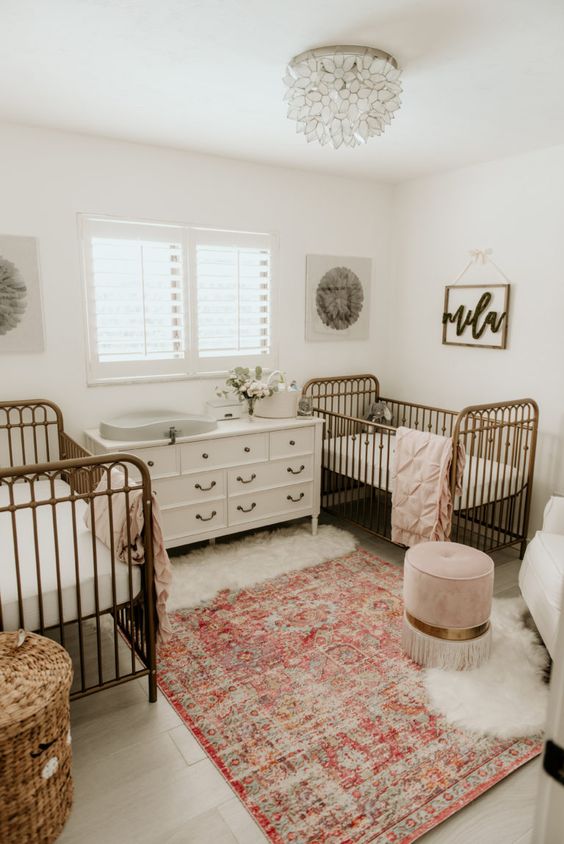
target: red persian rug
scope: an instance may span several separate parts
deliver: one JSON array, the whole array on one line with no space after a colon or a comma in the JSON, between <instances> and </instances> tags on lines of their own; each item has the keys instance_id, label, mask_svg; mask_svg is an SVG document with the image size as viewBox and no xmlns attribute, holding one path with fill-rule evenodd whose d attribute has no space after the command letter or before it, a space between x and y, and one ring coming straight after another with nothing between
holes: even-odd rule
<instances>
[{"instance_id":1,"label":"red persian rug","mask_svg":"<svg viewBox=\"0 0 564 844\"><path fill-rule=\"evenodd\" d=\"M280 844L359 844L366 842L408 844L454 813L541 751L541 741L530 738L508 741L477 737L453 728L427 709L419 670L400 650L402 570L360 549L346 557L285 575L240 592L224 592L205 607L178 612L173 616L174 638L160 653L159 686L272 842Z\"/></svg>"}]
</instances>

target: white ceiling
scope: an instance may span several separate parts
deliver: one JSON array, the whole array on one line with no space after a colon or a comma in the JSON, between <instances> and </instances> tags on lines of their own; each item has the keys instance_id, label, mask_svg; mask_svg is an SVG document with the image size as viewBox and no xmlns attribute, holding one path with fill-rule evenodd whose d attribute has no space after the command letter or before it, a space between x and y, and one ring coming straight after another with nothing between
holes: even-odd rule
<instances>
[{"instance_id":1,"label":"white ceiling","mask_svg":"<svg viewBox=\"0 0 564 844\"><path fill-rule=\"evenodd\" d=\"M564 142L564 0L0 0L0 120L57 128L297 167L393 181ZM402 107L385 135L360 148L335 150L307 143L285 116L282 78L287 60L307 48L334 43L374 45L394 54L404 70Z\"/></svg>"}]
</instances>

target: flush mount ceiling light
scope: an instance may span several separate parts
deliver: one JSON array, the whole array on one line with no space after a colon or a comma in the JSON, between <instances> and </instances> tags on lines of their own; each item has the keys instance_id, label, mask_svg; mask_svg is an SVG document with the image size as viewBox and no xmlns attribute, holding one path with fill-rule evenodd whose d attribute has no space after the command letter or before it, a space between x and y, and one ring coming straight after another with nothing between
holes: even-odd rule
<instances>
[{"instance_id":1,"label":"flush mount ceiling light","mask_svg":"<svg viewBox=\"0 0 564 844\"><path fill-rule=\"evenodd\" d=\"M284 99L288 101L287 117L297 121L297 132L303 132L309 143L316 140L323 145L331 143L336 150L342 145L353 147L367 142L370 137L381 135L399 107L402 88L400 82L401 71L394 57L376 48L357 46L330 46L318 48L301 53L290 61L284 81L288 88Z\"/></svg>"}]
</instances>

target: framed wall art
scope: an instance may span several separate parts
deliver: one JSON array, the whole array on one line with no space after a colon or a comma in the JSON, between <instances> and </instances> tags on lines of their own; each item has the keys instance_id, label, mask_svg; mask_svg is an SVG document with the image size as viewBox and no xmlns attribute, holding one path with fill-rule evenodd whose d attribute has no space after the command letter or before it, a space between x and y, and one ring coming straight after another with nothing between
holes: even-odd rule
<instances>
[{"instance_id":1,"label":"framed wall art","mask_svg":"<svg viewBox=\"0 0 564 844\"><path fill-rule=\"evenodd\" d=\"M369 339L369 317L372 262L370 258L316 255L307 255L306 260L306 321L305 332L307 341L358 340Z\"/></svg>"},{"instance_id":2,"label":"framed wall art","mask_svg":"<svg viewBox=\"0 0 564 844\"><path fill-rule=\"evenodd\" d=\"M494 284L492 285L450 285L445 288L445 293L442 323L443 328L442 339L443 344L494 349L506 349L509 319L510 284Z\"/></svg>"},{"instance_id":3,"label":"framed wall art","mask_svg":"<svg viewBox=\"0 0 564 844\"><path fill-rule=\"evenodd\" d=\"M0 235L0 353L40 352L44 349L42 308L39 275L37 239L33 237Z\"/></svg>"}]
</instances>

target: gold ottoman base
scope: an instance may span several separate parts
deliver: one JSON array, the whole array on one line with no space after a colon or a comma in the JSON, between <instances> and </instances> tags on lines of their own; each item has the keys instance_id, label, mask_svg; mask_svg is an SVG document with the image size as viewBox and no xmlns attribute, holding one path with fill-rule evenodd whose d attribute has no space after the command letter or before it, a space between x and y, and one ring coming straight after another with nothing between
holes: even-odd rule
<instances>
[{"instance_id":1,"label":"gold ottoman base","mask_svg":"<svg viewBox=\"0 0 564 844\"><path fill-rule=\"evenodd\" d=\"M415 662L424 667L435 667L450 670L470 670L478 667L489 658L491 649L491 627L489 621L472 628L459 628L437 627L422 622L406 611L404 615L402 629L402 646L406 654Z\"/></svg>"}]
</instances>

